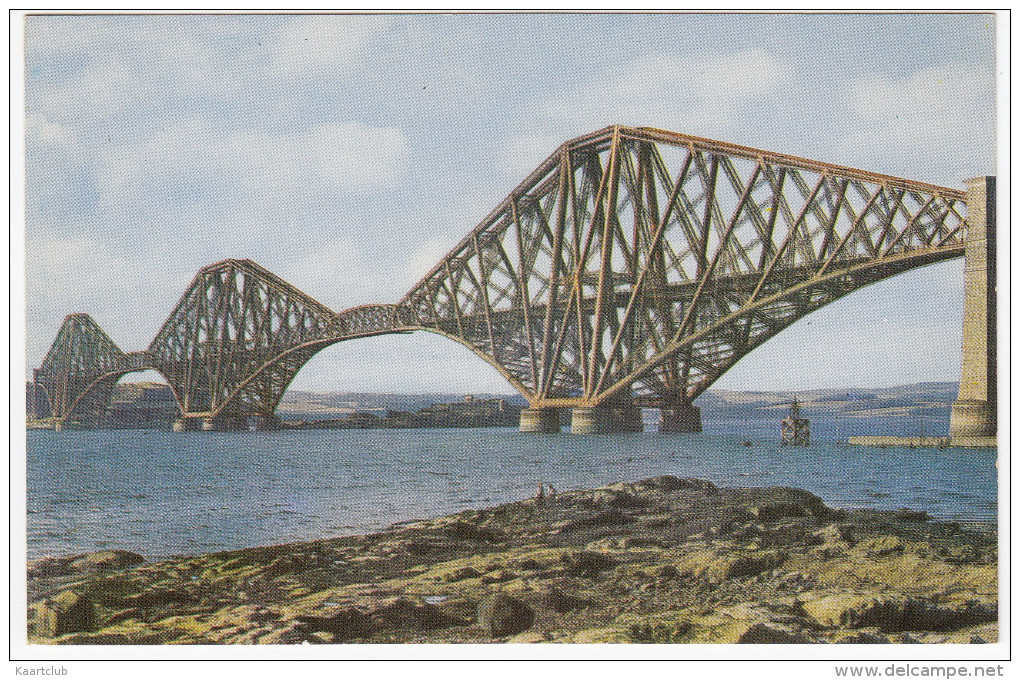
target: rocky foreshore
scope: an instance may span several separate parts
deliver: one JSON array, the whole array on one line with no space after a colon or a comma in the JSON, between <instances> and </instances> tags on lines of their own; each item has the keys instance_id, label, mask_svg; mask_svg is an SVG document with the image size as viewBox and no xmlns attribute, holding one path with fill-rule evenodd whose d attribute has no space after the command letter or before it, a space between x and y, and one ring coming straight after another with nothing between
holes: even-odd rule
<instances>
[{"instance_id":1,"label":"rocky foreshore","mask_svg":"<svg viewBox=\"0 0 1020 680\"><path fill-rule=\"evenodd\" d=\"M431 520L404 523L371 535L240 550L148 563L135 553L112 551L40 560L28 565L28 631L33 644L279 644L512 642L555 643L977 643L997 641L997 535L994 527L931 521L923 512L835 511L810 492L791 488L727 489L702 480L663 476L591 490L558 493L546 488L534 498Z\"/></svg>"}]
</instances>

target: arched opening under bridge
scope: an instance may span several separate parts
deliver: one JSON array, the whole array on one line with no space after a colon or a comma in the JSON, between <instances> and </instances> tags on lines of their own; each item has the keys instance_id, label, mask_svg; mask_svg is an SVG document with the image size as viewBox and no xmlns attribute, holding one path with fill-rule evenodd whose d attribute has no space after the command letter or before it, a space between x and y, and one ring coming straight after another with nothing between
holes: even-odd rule
<instances>
[{"instance_id":1,"label":"arched opening under bridge","mask_svg":"<svg viewBox=\"0 0 1020 680\"><path fill-rule=\"evenodd\" d=\"M473 422L490 422L500 425L517 425L516 413L526 402L495 367L458 342L434 333L418 332L357 338L336 343L317 352L298 372L278 405L276 414L282 421L311 423L326 421L364 427L379 426L390 410L404 414L385 421L391 425L403 417L428 421L428 413L418 415L423 408L429 413L433 404L458 404L454 409L474 418ZM489 401L503 401L508 413L500 413L498 418L486 419L482 413Z\"/></svg>"},{"instance_id":2,"label":"arched opening under bridge","mask_svg":"<svg viewBox=\"0 0 1020 680\"><path fill-rule=\"evenodd\" d=\"M712 387L719 389L753 391L791 391L841 387L885 387L931 381L956 382L959 378L963 307L963 260L959 259L918 268L863 288L802 318L745 356L716 381Z\"/></svg>"}]
</instances>

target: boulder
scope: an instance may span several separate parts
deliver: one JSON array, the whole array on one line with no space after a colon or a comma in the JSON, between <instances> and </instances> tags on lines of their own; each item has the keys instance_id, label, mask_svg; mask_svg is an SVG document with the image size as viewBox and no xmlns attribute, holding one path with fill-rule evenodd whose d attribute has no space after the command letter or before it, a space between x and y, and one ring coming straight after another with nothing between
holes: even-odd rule
<instances>
[{"instance_id":1,"label":"boulder","mask_svg":"<svg viewBox=\"0 0 1020 680\"><path fill-rule=\"evenodd\" d=\"M448 582L454 582L471 578L477 578L481 575L479 571L471 567L459 567L447 572L442 575L442 580Z\"/></svg>"},{"instance_id":2,"label":"boulder","mask_svg":"<svg viewBox=\"0 0 1020 680\"><path fill-rule=\"evenodd\" d=\"M758 575L766 571L771 571L787 560L786 552L775 550L768 551L759 551L731 557L720 561L717 566L722 580Z\"/></svg>"},{"instance_id":3,"label":"boulder","mask_svg":"<svg viewBox=\"0 0 1020 680\"><path fill-rule=\"evenodd\" d=\"M487 584L500 583L512 580L517 577L515 573L502 569L497 569L483 575L480 579L482 583Z\"/></svg>"},{"instance_id":4,"label":"boulder","mask_svg":"<svg viewBox=\"0 0 1020 680\"><path fill-rule=\"evenodd\" d=\"M709 550L693 554L684 560L678 567L679 573L714 583L719 583L735 578L754 576L776 568L786 561L788 555L781 550L752 551L744 553L734 552L720 552Z\"/></svg>"},{"instance_id":5,"label":"boulder","mask_svg":"<svg viewBox=\"0 0 1020 680\"><path fill-rule=\"evenodd\" d=\"M773 522L787 518L797 518L810 516L812 514L809 509L798 503L786 502L776 502L753 506L749 508L752 515L761 522Z\"/></svg>"},{"instance_id":6,"label":"boulder","mask_svg":"<svg viewBox=\"0 0 1020 680\"><path fill-rule=\"evenodd\" d=\"M955 545L944 549L941 556L944 561L950 564L957 564L957 565L977 563L981 561L981 555L973 546L967 545Z\"/></svg>"},{"instance_id":7,"label":"boulder","mask_svg":"<svg viewBox=\"0 0 1020 680\"><path fill-rule=\"evenodd\" d=\"M486 597L479 603L477 611L477 621L484 631L491 637L495 638L509 636L524 632L530 628L534 621L535 615L533 610L522 602L504 593L497 592Z\"/></svg>"},{"instance_id":8,"label":"boulder","mask_svg":"<svg viewBox=\"0 0 1020 680\"><path fill-rule=\"evenodd\" d=\"M636 482L634 486L666 492L685 490L697 491L713 495L718 493L718 488L712 482L705 480L693 478L680 478L670 475L661 475Z\"/></svg>"},{"instance_id":9,"label":"boulder","mask_svg":"<svg viewBox=\"0 0 1020 680\"><path fill-rule=\"evenodd\" d=\"M31 579L66 575L70 573L68 567L73 558L64 558L46 557L28 563L27 568L27 577Z\"/></svg>"},{"instance_id":10,"label":"boulder","mask_svg":"<svg viewBox=\"0 0 1020 680\"><path fill-rule=\"evenodd\" d=\"M590 503L594 506L607 506L615 508L628 508L641 507L647 504L646 500L625 491L609 489L600 489L593 492Z\"/></svg>"},{"instance_id":11,"label":"boulder","mask_svg":"<svg viewBox=\"0 0 1020 680\"><path fill-rule=\"evenodd\" d=\"M587 529L611 526L616 526L633 522L634 520L621 512L619 509L614 509L592 515L575 520L569 522L560 528L557 533L568 533Z\"/></svg>"},{"instance_id":12,"label":"boulder","mask_svg":"<svg viewBox=\"0 0 1020 680\"><path fill-rule=\"evenodd\" d=\"M70 633L92 631L95 625L96 618L94 605L88 598L75 592L68 590L40 603L36 609L35 626L36 634L45 637L54 637Z\"/></svg>"},{"instance_id":13,"label":"boulder","mask_svg":"<svg viewBox=\"0 0 1020 680\"><path fill-rule=\"evenodd\" d=\"M532 558L526 558L516 563L516 568L529 571L536 571L544 568L543 564Z\"/></svg>"},{"instance_id":14,"label":"boulder","mask_svg":"<svg viewBox=\"0 0 1020 680\"><path fill-rule=\"evenodd\" d=\"M998 621L998 604L996 600L981 596L974 593L956 593L949 597L929 598L911 598L905 611L904 626L912 630L932 630L937 631L958 629L964 627Z\"/></svg>"},{"instance_id":15,"label":"boulder","mask_svg":"<svg viewBox=\"0 0 1020 680\"><path fill-rule=\"evenodd\" d=\"M140 555L132 552L121 550L105 550L84 555L71 562L70 566L73 571L102 571L117 570L143 563L145 559Z\"/></svg>"},{"instance_id":16,"label":"boulder","mask_svg":"<svg viewBox=\"0 0 1020 680\"><path fill-rule=\"evenodd\" d=\"M819 530L812 533L812 538L819 544L845 544L851 547L856 541L855 533L850 525L842 524L831 524Z\"/></svg>"},{"instance_id":17,"label":"boulder","mask_svg":"<svg viewBox=\"0 0 1020 680\"><path fill-rule=\"evenodd\" d=\"M451 538L458 540L490 543L499 541L501 538L501 533L493 529L484 527L480 527L475 524L461 520L457 520L446 525L441 528L442 533Z\"/></svg>"},{"instance_id":18,"label":"boulder","mask_svg":"<svg viewBox=\"0 0 1020 680\"><path fill-rule=\"evenodd\" d=\"M556 588L552 588L542 597L542 605L558 613L562 613L573 610L586 608L595 605L591 600L568 595Z\"/></svg>"},{"instance_id":19,"label":"boulder","mask_svg":"<svg viewBox=\"0 0 1020 680\"><path fill-rule=\"evenodd\" d=\"M631 641L648 643L739 644L802 644L819 642L819 638L805 629L806 620L794 615L771 610L764 606L743 603L742 605L715 610L699 615L696 611L688 610L644 617L627 628ZM616 621L625 624L631 621L631 617L623 616Z\"/></svg>"},{"instance_id":20,"label":"boulder","mask_svg":"<svg viewBox=\"0 0 1020 680\"><path fill-rule=\"evenodd\" d=\"M820 497L810 492L800 489L786 487L772 487L749 494L747 490L737 491L752 504L746 507L761 521L766 522L784 518L795 518L809 516L820 518L836 517L839 513L827 507Z\"/></svg>"},{"instance_id":21,"label":"boulder","mask_svg":"<svg viewBox=\"0 0 1020 680\"><path fill-rule=\"evenodd\" d=\"M326 562L320 554L312 552L298 553L277 557L264 568L263 573L270 578L274 578L285 575L298 574L320 567Z\"/></svg>"},{"instance_id":22,"label":"boulder","mask_svg":"<svg viewBox=\"0 0 1020 680\"><path fill-rule=\"evenodd\" d=\"M679 579L682 575L681 573L675 566L668 564L657 567L652 574L657 578L669 580Z\"/></svg>"},{"instance_id":23,"label":"boulder","mask_svg":"<svg viewBox=\"0 0 1020 680\"><path fill-rule=\"evenodd\" d=\"M903 631L945 631L996 620L998 614L997 603L976 597L959 597L946 601L902 595L858 593L835 594L804 601L802 605L804 612L824 627L854 629L872 627L888 632Z\"/></svg>"},{"instance_id":24,"label":"boulder","mask_svg":"<svg viewBox=\"0 0 1020 680\"><path fill-rule=\"evenodd\" d=\"M737 632L733 641L739 644L807 644L815 641L801 631L789 626L773 622L757 622L749 625L742 631Z\"/></svg>"},{"instance_id":25,"label":"boulder","mask_svg":"<svg viewBox=\"0 0 1020 680\"><path fill-rule=\"evenodd\" d=\"M397 597L383 603L369 614L375 628L408 628L416 630L430 630L451 625L464 625L465 622L447 615L434 605L428 604L418 604L404 597Z\"/></svg>"},{"instance_id":26,"label":"boulder","mask_svg":"<svg viewBox=\"0 0 1020 680\"><path fill-rule=\"evenodd\" d=\"M598 551L609 550L619 551L636 550L659 550L669 547L664 541L647 535L631 535L633 536L606 537L590 543L585 546L586 550Z\"/></svg>"},{"instance_id":27,"label":"boulder","mask_svg":"<svg viewBox=\"0 0 1020 680\"><path fill-rule=\"evenodd\" d=\"M777 580L776 587L780 590L804 590L813 587L817 582L815 578L809 574L796 571L784 574Z\"/></svg>"},{"instance_id":28,"label":"boulder","mask_svg":"<svg viewBox=\"0 0 1020 680\"><path fill-rule=\"evenodd\" d=\"M928 522L931 518L926 511L916 511L905 508L896 511L894 518L895 520L907 522Z\"/></svg>"},{"instance_id":29,"label":"boulder","mask_svg":"<svg viewBox=\"0 0 1020 680\"><path fill-rule=\"evenodd\" d=\"M875 627L885 631L901 629L903 605L902 598L888 595L879 595L847 592L834 594L804 601L802 607L805 613L824 627L833 628L852 628Z\"/></svg>"},{"instance_id":30,"label":"boulder","mask_svg":"<svg viewBox=\"0 0 1020 680\"><path fill-rule=\"evenodd\" d=\"M748 541L761 547L769 547L803 545L811 544L815 539L810 535L809 530L799 524L781 524L764 527L759 536L750 536Z\"/></svg>"},{"instance_id":31,"label":"boulder","mask_svg":"<svg viewBox=\"0 0 1020 680\"><path fill-rule=\"evenodd\" d=\"M855 550L869 558L881 558L904 553L905 548L905 544L902 539L897 536L891 535L883 535L863 541L856 546Z\"/></svg>"},{"instance_id":32,"label":"boulder","mask_svg":"<svg viewBox=\"0 0 1020 680\"><path fill-rule=\"evenodd\" d=\"M375 629L375 625L371 617L358 609L348 608L340 611L329 617L305 616L298 616L296 620L306 630L310 632L324 632L333 633L335 641L341 641L368 636Z\"/></svg>"},{"instance_id":33,"label":"boulder","mask_svg":"<svg viewBox=\"0 0 1020 680\"><path fill-rule=\"evenodd\" d=\"M62 557L48 557L29 563L27 569L28 578L63 576L80 573L108 571L122 569L142 563L146 560L140 555L132 552L121 550L104 550L96 552Z\"/></svg>"},{"instance_id":34,"label":"boulder","mask_svg":"<svg viewBox=\"0 0 1020 680\"><path fill-rule=\"evenodd\" d=\"M616 564L615 560L603 553L583 551L564 554L562 559L565 564L566 572L572 575L592 577L597 576L600 572L613 568Z\"/></svg>"}]
</instances>

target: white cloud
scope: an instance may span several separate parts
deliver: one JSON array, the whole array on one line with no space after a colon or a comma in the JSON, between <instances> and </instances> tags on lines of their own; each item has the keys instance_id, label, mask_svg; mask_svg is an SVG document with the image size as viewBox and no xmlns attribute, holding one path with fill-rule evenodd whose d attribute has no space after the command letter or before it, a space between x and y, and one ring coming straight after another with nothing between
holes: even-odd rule
<instances>
[{"instance_id":1,"label":"white cloud","mask_svg":"<svg viewBox=\"0 0 1020 680\"><path fill-rule=\"evenodd\" d=\"M152 82L138 76L135 67L125 62L104 57L86 65L76 76L55 86L36 88L31 94L27 108L29 112L37 112L67 124L77 124L84 127L96 121L112 118L144 100L152 94Z\"/></svg>"},{"instance_id":2,"label":"white cloud","mask_svg":"<svg viewBox=\"0 0 1020 680\"><path fill-rule=\"evenodd\" d=\"M394 302L400 292L392 288L394 283L387 267L372 266L361 244L353 238L340 237L311 248L303 248L284 260L274 269L275 273L329 307L338 312L354 306L374 303L385 304ZM295 225L295 229L301 229L307 233L309 225Z\"/></svg>"},{"instance_id":3,"label":"white cloud","mask_svg":"<svg viewBox=\"0 0 1020 680\"><path fill-rule=\"evenodd\" d=\"M562 143L574 137L614 124L655 127L691 134L726 139L742 131L750 106L757 113L781 97L784 89L792 83L794 68L787 60L759 48L729 53L712 52L700 55L649 54L637 57L620 68L601 73L566 92L552 93L536 106L540 114L526 129L501 141L498 153L507 172L522 179Z\"/></svg>"},{"instance_id":4,"label":"white cloud","mask_svg":"<svg viewBox=\"0 0 1020 680\"><path fill-rule=\"evenodd\" d=\"M916 178L959 186L966 177L996 172L990 163L994 156L994 83L992 70L960 65L950 65L918 71L902 78L878 75L861 78L847 84L841 99L850 112L850 131L839 143L839 154L854 163L868 161L870 167L895 174L911 173L914 168L924 167L929 176Z\"/></svg>"},{"instance_id":5,"label":"white cloud","mask_svg":"<svg viewBox=\"0 0 1020 680\"><path fill-rule=\"evenodd\" d=\"M272 67L281 73L290 76L302 75L317 76L324 70L340 70L356 62L366 46L390 26L391 18L382 16L305 16L296 18L280 30L274 42Z\"/></svg>"},{"instance_id":6,"label":"white cloud","mask_svg":"<svg viewBox=\"0 0 1020 680\"><path fill-rule=\"evenodd\" d=\"M448 253L457 243L438 239L429 239L414 251L413 255L409 258L399 278L406 283L405 287L407 291L432 270ZM470 230L465 228L465 235Z\"/></svg>"},{"instance_id":7,"label":"white cloud","mask_svg":"<svg viewBox=\"0 0 1020 680\"><path fill-rule=\"evenodd\" d=\"M60 146L72 150L78 143L78 134L73 128L51 121L44 115L28 115L25 120L26 138L31 143Z\"/></svg>"},{"instance_id":8,"label":"white cloud","mask_svg":"<svg viewBox=\"0 0 1020 680\"><path fill-rule=\"evenodd\" d=\"M25 250L33 266L26 267L26 312L30 323L50 331L29 335L29 360L43 357L56 333L56 327L67 314L81 312L90 313L122 349L133 350L147 346L157 326L173 304L173 300L167 301L162 294L168 269L166 260L154 269L160 269L160 277L153 276L154 272L135 263L129 254L121 251L113 244L88 235L81 230L69 236L61 236L42 230L30 232ZM157 303L166 308L153 314L141 314L139 310Z\"/></svg>"},{"instance_id":9,"label":"white cloud","mask_svg":"<svg viewBox=\"0 0 1020 680\"><path fill-rule=\"evenodd\" d=\"M549 102L544 109L554 119L580 122L592 130L607 124L619 123L716 134L733 127L738 119L738 107L751 101L760 101L775 96L777 89L790 82L794 68L785 60L760 49L750 49L739 52L706 54L698 56L648 55L636 58L616 73L604 74Z\"/></svg>"},{"instance_id":10,"label":"white cloud","mask_svg":"<svg viewBox=\"0 0 1020 680\"><path fill-rule=\"evenodd\" d=\"M102 203L107 206L123 206L139 200L188 203L205 201L220 203L239 198L246 201L284 198L291 203L325 191L334 192L361 193L389 185L399 177L404 170L409 152L404 134L398 128L375 128L359 122L342 122L319 125L299 132L272 134L262 130L247 129L224 134L203 120L195 118L164 127L140 143L106 149L100 155L97 173Z\"/></svg>"},{"instance_id":11,"label":"white cloud","mask_svg":"<svg viewBox=\"0 0 1020 680\"><path fill-rule=\"evenodd\" d=\"M78 293L79 300L97 290L116 291L120 289L129 289L131 285L126 274L130 273L132 267L126 258L118 256L108 245L86 235L78 234L66 237L35 232L28 237L27 249L34 266L28 270L30 275L29 288L33 295L47 296L55 293L54 284L61 281L69 282L69 287Z\"/></svg>"},{"instance_id":12,"label":"white cloud","mask_svg":"<svg viewBox=\"0 0 1020 680\"><path fill-rule=\"evenodd\" d=\"M256 109L286 116L295 91L307 87L309 79L317 89L346 79L367 48L389 27L391 18L380 16L278 16L270 17L242 16L233 17L159 16L36 17L29 21L26 37L26 71L28 78L28 110L102 137L123 135L116 122L152 117L157 120L203 108L226 112L224 106L242 113Z\"/></svg>"},{"instance_id":13,"label":"white cloud","mask_svg":"<svg viewBox=\"0 0 1020 680\"><path fill-rule=\"evenodd\" d=\"M878 75L857 79L847 87L845 99L849 107L863 119L880 125L883 136L901 139L918 139L924 135L937 132L945 126L959 127L971 120L982 107L981 96L990 94L991 74L976 70L958 67L921 70L900 80Z\"/></svg>"},{"instance_id":14,"label":"white cloud","mask_svg":"<svg viewBox=\"0 0 1020 680\"><path fill-rule=\"evenodd\" d=\"M534 170L562 144L567 139L560 139L552 135L524 135L509 139L501 144L498 152L503 162L503 168L510 177L516 177L522 180Z\"/></svg>"}]
</instances>

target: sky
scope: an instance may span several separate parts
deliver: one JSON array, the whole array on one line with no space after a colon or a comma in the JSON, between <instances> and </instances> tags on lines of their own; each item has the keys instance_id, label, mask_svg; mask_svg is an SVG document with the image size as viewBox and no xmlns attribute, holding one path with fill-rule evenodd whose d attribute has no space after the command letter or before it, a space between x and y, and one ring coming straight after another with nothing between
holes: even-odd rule
<instances>
[{"instance_id":1,"label":"sky","mask_svg":"<svg viewBox=\"0 0 1020 680\"><path fill-rule=\"evenodd\" d=\"M25 18L25 178L26 372L40 364L66 314L87 311L125 352L146 348L200 267L227 258L250 258L337 311L364 303L395 303L561 142L612 124L658 127L957 188L969 177L995 173L995 17L985 14L845 15L770 14L598 15L400 15L38 16ZM959 379L964 264L957 260L912 271L862 290L805 318L744 358L715 384L728 389L787 390L842 386L871 387ZM317 354L297 375L291 388L318 391L510 393L513 389L486 363L450 339L423 333L342 342ZM159 379L148 372L124 380Z\"/></svg>"}]
</instances>

